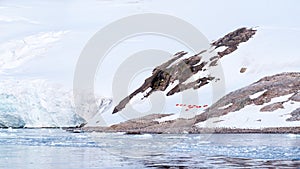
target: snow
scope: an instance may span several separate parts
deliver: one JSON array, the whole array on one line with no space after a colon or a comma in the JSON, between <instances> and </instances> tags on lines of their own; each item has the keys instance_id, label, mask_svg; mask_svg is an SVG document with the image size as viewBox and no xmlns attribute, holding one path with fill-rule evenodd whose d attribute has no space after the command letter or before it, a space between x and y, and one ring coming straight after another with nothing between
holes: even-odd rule
<instances>
[{"instance_id":1,"label":"snow","mask_svg":"<svg viewBox=\"0 0 300 169\"><path fill-rule=\"evenodd\" d=\"M180 115L178 112L177 114L175 114L168 116L157 119L154 121L158 121L159 123L167 121L174 120L178 119Z\"/></svg>"},{"instance_id":2,"label":"snow","mask_svg":"<svg viewBox=\"0 0 300 169\"><path fill-rule=\"evenodd\" d=\"M290 113L297 108L300 107L300 103L296 102L288 101L283 104L284 109L278 109L273 112L260 112L260 109L265 106L271 104L276 101L280 100L284 100L287 96L275 99L270 103L266 103L263 105L249 105L245 107L239 111L234 112L230 112L229 114L219 117L207 119L206 121L195 124L199 127L206 127L210 128L219 127L234 128L253 129L257 129L271 127L293 127L300 126L300 121L295 121L291 122L285 120L290 117L291 117Z\"/></svg>"},{"instance_id":3,"label":"snow","mask_svg":"<svg viewBox=\"0 0 300 169\"><path fill-rule=\"evenodd\" d=\"M294 95L294 93L290 93L292 94L288 94L286 95L273 98L271 100L269 104L271 104L279 102L283 102L287 101L290 97Z\"/></svg>"},{"instance_id":4,"label":"snow","mask_svg":"<svg viewBox=\"0 0 300 169\"><path fill-rule=\"evenodd\" d=\"M218 52L222 52L228 48L229 47L222 46L217 48L214 50L214 51L218 53Z\"/></svg>"},{"instance_id":5,"label":"snow","mask_svg":"<svg viewBox=\"0 0 300 169\"><path fill-rule=\"evenodd\" d=\"M252 99L255 99L259 97L264 93L268 90L267 89L262 91L261 91L249 96L251 100Z\"/></svg>"},{"instance_id":6,"label":"snow","mask_svg":"<svg viewBox=\"0 0 300 169\"><path fill-rule=\"evenodd\" d=\"M225 109L233 105L233 103L230 103L222 107L217 108L219 109Z\"/></svg>"},{"instance_id":7,"label":"snow","mask_svg":"<svg viewBox=\"0 0 300 169\"><path fill-rule=\"evenodd\" d=\"M282 102L287 101L290 97L294 95L294 93L290 93L292 94L288 94L283 96L276 97L271 99L271 102L269 104L280 102ZM255 99L259 97L264 93L268 90L267 89L262 91L261 91L249 96L251 100L252 99Z\"/></svg>"},{"instance_id":8,"label":"snow","mask_svg":"<svg viewBox=\"0 0 300 169\"><path fill-rule=\"evenodd\" d=\"M273 29L262 27L257 27L257 33L247 42L239 45L238 49L231 54L221 59L220 60L223 70L225 76L226 86L226 93L239 89L242 87L249 85L264 77L284 72L300 72L299 62L300 64L300 57L298 56L299 50L295 42L297 42L297 39L300 35L300 31L280 29ZM244 73L240 73L240 69L243 67L247 68L247 71Z\"/></svg>"},{"instance_id":9,"label":"snow","mask_svg":"<svg viewBox=\"0 0 300 169\"><path fill-rule=\"evenodd\" d=\"M195 117L195 116L200 114L204 112L203 109L202 111L192 112L190 113L186 112L178 113L167 116L157 119L154 120L156 121L160 122L159 123L168 121L175 120L179 118L188 119Z\"/></svg>"},{"instance_id":10,"label":"snow","mask_svg":"<svg viewBox=\"0 0 300 169\"><path fill-rule=\"evenodd\" d=\"M13 69L38 56L41 56L46 53L53 43L57 42L69 31L58 31L56 32L43 32L28 36L25 37L21 39L16 39L0 44L0 54L1 58L0 63L0 72L3 71L8 71L5 69Z\"/></svg>"}]
</instances>

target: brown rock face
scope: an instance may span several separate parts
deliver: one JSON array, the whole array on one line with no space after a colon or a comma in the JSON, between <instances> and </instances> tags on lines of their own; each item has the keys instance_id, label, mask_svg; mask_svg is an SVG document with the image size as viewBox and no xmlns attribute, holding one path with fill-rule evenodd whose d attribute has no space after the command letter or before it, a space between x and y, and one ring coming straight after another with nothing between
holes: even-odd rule
<instances>
[{"instance_id":1,"label":"brown rock face","mask_svg":"<svg viewBox=\"0 0 300 169\"><path fill-rule=\"evenodd\" d=\"M300 102L300 92L297 93L290 98L290 100L298 102Z\"/></svg>"},{"instance_id":2,"label":"brown rock face","mask_svg":"<svg viewBox=\"0 0 300 169\"><path fill-rule=\"evenodd\" d=\"M274 103L263 107L263 108L260 109L261 112L272 112L280 108L283 109L284 107L283 108L283 103L281 102L277 102L279 103Z\"/></svg>"},{"instance_id":3,"label":"brown rock face","mask_svg":"<svg viewBox=\"0 0 300 169\"><path fill-rule=\"evenodd\" d=\"M247 69L247 68L244 67L240 69L240 73L245 73Z\"/></svg>"},{"instance_id":4,"label":"brown rock face","mask_svg":"<svg viewBox=\"0 0 300 169\"><path fill-rule=\"evenodd\" d=\"M291 113L292 117L288 118L287 121L300 121L300 108L299 108L295 110Z\"/></svg>"}]
</instances>

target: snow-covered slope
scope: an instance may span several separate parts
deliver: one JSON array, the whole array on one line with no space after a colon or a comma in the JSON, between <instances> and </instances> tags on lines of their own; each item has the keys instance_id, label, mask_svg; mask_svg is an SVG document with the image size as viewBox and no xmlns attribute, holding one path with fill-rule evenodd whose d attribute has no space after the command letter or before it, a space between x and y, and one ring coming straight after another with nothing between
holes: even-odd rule
<instances>
[{"instance_id":1,"label":"snow-covered slope","mask_svg":"<svg viewBox=\"0 0 300 169\"><path fill-rule=\"evenodd\" d=\"M27 36L21 39L14 39L4 43L0 44L0 54L1 58L0 63L0 73L4 71L7 71L17 67L34 58L39 56L39 57L46 53L53 44L61 39L67 32L68 31L57 31L55 32L42 32L35 34Z\"/></svg>"},{"instance_id":2,"label":"snow-covered slope","mask_svg":"<svg viewBox=\"0 0 300 169\"><path fill-rule=\"evenodd\" d=\"M230 93L222 98L203 113L197 116L196 115L197 127L211 127L216 128L216 127L239 128L250 128L283 127L299 127L300 125L299 111L296 110L300 108L300 73L283 73L266 77L250 85Z\"/></svg>"},{"instance_id":3,"label":"snow-covered slope","mask_svg":"<svg viewBox=\"0 0 300 169\"><path fill-rule=\"evenodd\" d=\"M300 72L300 65L299 49L297 41L300 36L300 30L288 29L278 29L270 27L258 27L256 33L253 38L246 43L240 45L236 51L220 60L223 68L225 78L226 90L227 93L241 88L241 87L249 85L254 82L261 78L277 74L284 72ZM246 68L246 71L244 73L240 73L241 68Z\"/></svg>"},{"instance_id":4,"label":"snow-covered slope","mask_svg":"<svg viewBox=\"0 0 300 169\"><path fill-rule=\"evenodd\" d=\"M274 127L300 127L300 121L288 121L287 119L291 117L291 113L295 110L300 107L300 102L289 101L284 103L282 108L275 110L272 112L264 112L260 111L263 107L269 104L275 103L277 102L272 100L272 102L261 105L253 106L255 105L249 105L242 109L238 111L229 113L229 114L223 116L211 118L203 122L197 124L198 127L208 127L231 128L254 129ZM284 98L282 101L287 101ZM281 101L280 97L275 99L279 99ZM287 97L282 97L285 98Z\"/></svg>"},{"instance_id":5,"label":"snow-covered slope","mask_svg":"<svg viewBox=\"0 0 300 169\"><path fill-rule=\"evenodd\" d=\"M283 73L265 77L252 84L232 92L223 97L204 111L194 117L188 119L184 119L176 114L159 114L146 116L125 122L105 128L101 128L100 131L112 131L158 133L191 133L214 132L251 132L299 132L300 124L300 72L295 72L293 73Z\"/></svg>"},{"instance_id":6,"label":"snow-covered slope","mask_svg":"<svg viewBox=\"0 0 300 169\"><path fill-rule=\"evenodd\" d=\"M299 49L296 42L300 34L300 30L290 29L280 29L269 27L258 27L256 35L248 42L240 45L237 51L221 59L221 62L225 77L226 91L227 96L233 93L230 92L240 89L244 86L248 86L259 79L264 77L282 73L283 72L300 72L300 66L299 68L300 58L298 55ZM288 100L284 101L287 97L291 97L291 94L287 94L283 96L279 95L269 100L270 102L257 105L254 104L250 105L244 104L245 107L239 110L227 111L234 105L229 101L217 105L223 101L216 102L217 108L212 108L219 112L219 117L213 117L207 120L201 122L196 126L203 127L225 127L248 128L280 127L289 126L300 126L300 121L287 121L293 111L300 107L299 102ZM250 100L254 100L262 96L268 89L270 84L261 84L260 90L254 91L249 90L246 95L237 96L237 100L240 97L249 97ZM156 121L163 122L176 119L182 115L176 113L175 115L164 117L160 119ZM284 102L281 107L271 112L269 111L261 111L259 110L271 109L277 106L279 102ZM282 78L282 84L285 79L283 73ZM285 90L285 88L280 89L280 86L277 90ZM242 71L240 70L246 68Z\"/></svg>"}]
</instances>

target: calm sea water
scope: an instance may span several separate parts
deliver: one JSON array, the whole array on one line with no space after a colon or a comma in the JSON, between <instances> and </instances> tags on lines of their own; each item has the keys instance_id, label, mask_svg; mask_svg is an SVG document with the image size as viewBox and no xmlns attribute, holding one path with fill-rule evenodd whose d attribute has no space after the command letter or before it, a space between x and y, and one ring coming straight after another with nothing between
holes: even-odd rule
<instances>
[{"instance_id":1,"label":"calm sea water","mask_svg":"<svg viewBox=\"0 0 300 169\"><path fill-rule=\"evenodd\" d=\"M71 133L58 129L0 129L0 168L7 169L11 169L20 168L24 169L29 168L45 169L50 168L60 169L65 168L72 169L95 168L238 168L247 167L268 168L272 167L285 168L300 168L300 135L286 134L237 134L189 135L152 135L148 134L142 135L125 135L121 133Z\"/></svg>"}]
</instances>

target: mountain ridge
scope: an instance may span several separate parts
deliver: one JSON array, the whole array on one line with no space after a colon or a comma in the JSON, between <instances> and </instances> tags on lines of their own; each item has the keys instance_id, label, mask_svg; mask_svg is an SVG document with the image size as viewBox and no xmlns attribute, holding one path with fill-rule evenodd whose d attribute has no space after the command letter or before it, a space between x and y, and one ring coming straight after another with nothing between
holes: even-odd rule
<instances>
[{"instance_id":1,"label":"mountain ridge","mask_svg":"<svg viewBox=\"0 0 300 169\"><path fill-rule=\"evenodd\" d=\"M231 92L220 99L202 113L190 119L184 119L180 118L173 120L167 119L172 115L168 114L154 114L135 119L128 120L128 121L113 125L109 127L86 127L82 130L89 131L114 132L141 133L246 133L300 133L300 72L286 72L278 74L264 77L257 81L247 86ZM268 123L268 118L272 119L278 115L280 119L286 122L282 125L261 125L261 127L234 126L226 126L218 125L225 121L223 118L227 115L238 113L247 106L259 108L257 112L253 112L251 113L263 114L263 118L255 120L253 123L264 124L266 120ZM284 115L275 114L277 110L285 111ZM293 105L293 109L286 109L284 108ZM199 125L200 123L204 123L204 125Z\"/></svg>"}]
</instances>

